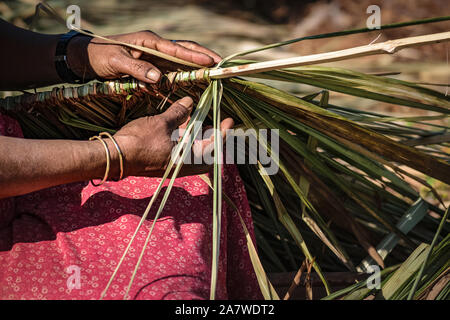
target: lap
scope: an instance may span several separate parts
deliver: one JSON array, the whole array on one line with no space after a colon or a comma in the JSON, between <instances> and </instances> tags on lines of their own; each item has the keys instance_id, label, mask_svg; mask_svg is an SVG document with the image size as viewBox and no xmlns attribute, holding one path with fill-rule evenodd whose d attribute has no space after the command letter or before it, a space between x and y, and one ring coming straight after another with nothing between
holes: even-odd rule
<instances>
[{"instance_id":1,"label":"lap","mask_svg":"<svg viewBox=\"0 0 450 320\"><path fill-rule=\"evenodd\" d=\"M0 200L0 299L98 299L107 283L138 224L141 217L160 180L156 178L129 177L119 182L108 182L99 187L94 187L89 183L77 183L50 188L12 199ZM211 261L212 199L208 185L198 176L177 178L172 192L160 218L156 222L155 227L130 293L131 299L207 299L209 295ZM221 231L221 243L217 299L249 299L260 298L258 287L245 244L245 237L236 212L224 204ZM142 226L105 298L112 299L122 299L160 202L157 198L147 219ZM224 190L238 208L250 231L253 231L250 211L243 186L235 166L226 166L224 170ZM8 134L8 125L0 114L0 134Z\"/></svg>"}]
</instances>

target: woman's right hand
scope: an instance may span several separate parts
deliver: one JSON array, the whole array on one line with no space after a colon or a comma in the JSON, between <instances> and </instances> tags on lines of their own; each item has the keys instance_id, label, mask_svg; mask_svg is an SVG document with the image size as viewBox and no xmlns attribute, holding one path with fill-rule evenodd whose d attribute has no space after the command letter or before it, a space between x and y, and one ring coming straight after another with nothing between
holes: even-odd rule
<instances>
[{"instance_id":1,"label":"woman's right hand","mask_svg":"<svg viewBox=\"0 0 450 320\"><path fill-rule=\"evenodd\" d=\"M181 126L185 125L188 120L193 108L193 100L189 97L185 97L173 103L164 113L153 116L139 118L129 123L120 129L114 136L124 155L124 177L129 176L146 176L157 177L162 176L169 163L172 151L177 142L172 139L173 133ZM179 176L205 173L210 169L210 165L204 164L183 164ZM201 141L196 141L196 145L201 146L196 151L202 153L212 147L213 137L209 139L205 139ZM227 118L221 122L221 129L222 137L225 137L226 130L232 128L233 122L231 118ZM115 146L109 145L111 151ZM117 175L118 177L118 169L115 169Z\"/></svg>"},{"instance_id":2,"label":"woman's right hand","mask_svg":"<svg viewBox=\"0 0 450 320\"><path fill-rule=\"evenodd\" d=\"M0 199L24 194L58 185L95 179L103 179L107 162L103 145L97 140L92 141L55 139L48 140L42 139L28 139L0 136ZM115 138L124 155L124 176L146 176L155 177L162 176L170 160L172 149L176 143L171 137L176 129L185 124L193 108L192 98L186 97L172 104L164 113L155 116L139 118L127 124L115 134ZM111 154L111 169L108 176L110 181L120 176L118 153L111 139L104 139ZM192 165L184 164L179 175L193 175L207 172L211 167L207 165ZM213 138L197 141L197 152L201 155L212 151ZM226 119L221 123L222 137L227 129L231 128L233 123L232 119Z\"/></svg>"}]
</instances>

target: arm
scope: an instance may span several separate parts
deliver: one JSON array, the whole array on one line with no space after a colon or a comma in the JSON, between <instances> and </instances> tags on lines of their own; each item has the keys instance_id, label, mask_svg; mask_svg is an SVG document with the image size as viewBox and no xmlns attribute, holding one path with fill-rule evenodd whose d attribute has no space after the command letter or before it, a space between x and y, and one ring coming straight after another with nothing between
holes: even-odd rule
<instances>
[{"instance_id":1,"label":"arm","mask_svg":"<svg viewBox=\"0 0 450 320\"><path fill-rule=\"evenodd\" d=\"M2 44L0 52L0 69L2 73L0 79L0 90L14 90L30 88L49 85L57 83L61 81L58 76L54 64L54 56L58 39L58 35L48 35L36 33L19 28L0 19L0 43Z\"/></svg>"},{"instance_id":2,"label":"arm","mask_svg":"<svg viewBox=\"0 0 450 320\"><path fill-rule=\"evenodd\" d=\"M53 186L72 182L85 181L103 177L106 165L106 155L101 141L40 140L33 140L5 137L0 137L0 198L24 194ZM159 176L165 171L174 143L170 138L173 131L187 119L192 109L192 99L187 97L176 102L164 113L157 116L140 118L128 124L116 133L115 137L125 156L125 175ZM18 28L0 19L0 39L2 46L0 53L0 90L10 90L49 85L61 82L57 75L54 64L54 56L59 35L48 35L40 34ZM68 63L71 69L80 77L110 79L128 75L149 83L159 82L161 74L157 67L158 63L151 57L144 57L140 52L89 37L79 36L70 41L67 49ZM220 61L220 57L213 52L191 41L182 41L172 42L149 31L142 31L135 33L113 36L117 40L151 48L201 65L208 66ZM111 155L111 164L110 179L119 176L118 153L110 140L106 139ZM207 166L192 166L184 165L181 175L185 175L205 172ZM225 127L231 127L230 118L223 121ZM201 141L201 145L206 148L212 141Z\"/></svg>"},{"instance_id":3,"label":"arm","mask_svg":"<svg viewBox=\"0 0 450 320\"><path fill-rule=\"evenodd\" d=\"M82 181L88 181L95 178L103 178L106 165L106 154L103 146L100 141L43 140L36 140L6 137L0 136L0 198L15 196L61 184ZM118 167L117 152L112 145L108 145L111 153L111 172L110 177L118 177ZM109 140L104 141L110 144Z\"/></svg>"},{"instance_id":4,"label":"arm","mask_svg":"<svg viewBox=\"0 0 450 320\"><path fill-rule=\"evenodd\" d=\"M39 87L56 84L63 81L57 75L54 63L54 58L59 35L49 35L37 33L19 28L0 19L0 42L2 46L0 53L0 69L2 73L0 79L0 90L16 90ZM111 79L119 78L125 75L130 75L142 81L149 83L157 83L161 76L161 72L158 68L160 61L151 56L145 56L139 51L112 44L104 40L95 39L85 36L78 36L70 40L67 49L67 57L70 68L81 78L91 80L96 78ZM181 41L173 42L163 38L150 31L141 31L128 34L110 36L110 38L124 42L150 48L204 66L210 66L222 60L216 53L191 41ZM165 62L164 67L171 66Z\"/></svg>"}]
</instances>

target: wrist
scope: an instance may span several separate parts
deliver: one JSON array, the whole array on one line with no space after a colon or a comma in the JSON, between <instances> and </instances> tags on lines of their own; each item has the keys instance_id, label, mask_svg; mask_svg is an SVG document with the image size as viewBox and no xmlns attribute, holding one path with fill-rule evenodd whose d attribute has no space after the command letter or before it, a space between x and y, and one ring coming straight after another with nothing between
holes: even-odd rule
<instances>
[{"instance_id":1,"label":"wrist","mask_svg":"<svg viewBox=\"0 0 450 320\"><path fill-rule=\"evenodd\" d=\"M119 135L115 134L113 137L120 149L122 153L123 168L123 172L122 177L125 178L125 177L135 175L135 171L133 167L133 164L130 159L136 158L133 155L136 150L136 145L134 137L123 135ZM115 178L119 177L120 173L120 163L119 154L116 147L110 139L107 139L109 144L108 145L115 149L114 155L117 166L117 175Z\"/></svg>"},{"instance_id":2,"label":"wrist","mask_svg":"<svg viewBox=\"0 0 450 320\"><path fill-rule=\"evenodd\" d=\"M118 181L120 176L121 176L120 161L119 153L113 142L108 138L103 136L102 138L103 140L106 144L110 153L110 169L107 181ZM105 156L106 158L106 153Z\"/></svg>"},{"instance_id":3,"label":"wrist","mask_svg":"<svg viewBox=\"0 0 450 320\"><path fill-rule=\"evenodd\" d=\"M107 176L106 181L113 181L118 179L120 175L119 155L117 150L111 140L102 138L101 141L97 139L93 139L92 141L84 141L80 142L83 147L81 151L77 149L77 151L73 152L75 165L79 168L75 171L82 173L80 177L82 181L95 180L103 180L106 173L108 163L109 161L109 170ZM106 152L105 147L104 142L108 148L108 152Z\"/></svg>"},{"instance_id":4,"label":"wrist","mask_svg":"<svg viewBox=\"0 0 450 320\"><path fill-rule=\"evenodd\" d=\"M115 173L118 166L115 155L112 148L105 140L101 141L97 139L94 139L90 141L82 141L88 145L88 152L86 152L82 155L77 156L78 160L76 163L80 166L80 170L84 173L83 177L83 181L91 180L102 180L107 176L105 181L112 180L113 176ZM108 149L108 153L105 148L105 143Z\"/></svg>"},{"instance_id":5,"label":"wrist","mask_svg":"<svg viewBox=\"0 0 450 320\"><path fill-rule=\"evenodd\" d=\"M95 73L92 68L89 60L88 47L92 37L87 36L83 35L78 35L70 40L67 46L67 63L70 69L80 78L86 80L91 80L95 79L97 75Z\"/></svg>"}]
</instances>

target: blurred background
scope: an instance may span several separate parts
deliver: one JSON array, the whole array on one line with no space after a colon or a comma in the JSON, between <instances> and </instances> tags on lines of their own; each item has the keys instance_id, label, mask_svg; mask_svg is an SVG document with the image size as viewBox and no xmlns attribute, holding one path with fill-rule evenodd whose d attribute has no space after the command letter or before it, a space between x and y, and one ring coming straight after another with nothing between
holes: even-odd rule
<instances>
[{"instance_id":1,"label":"blurred background","mask_svg":"<svg viewBox=\"0 0 450 320\"><path fill-rule=\"evenodd\" d=\"M370 14L365 12L369 5L377 5L381 8L381 24L448 15L450 11L447 0L362 0L358 1L348 0L317 1L311 0L227 0L219 1L197 0L130 0L126 1L112 0L50 0L46 2L56 9L62 17L66 16L66 8L70 5L76 4L81 8L82 27L103 34L111 34L146 29L150 29L168 38L177 39L190 39L200 42L225 56L235 52L287 39L366 26L366 21ZM272 59L292 55L301 55L333 50L370 43L380 34L379 42L394 38L446 31L450 29L450 22L444 22L380 32L376 30L372 33L341 38L318 40L306 42L281 49L263 53L261 57ZM0 1L0 17L22 27L28 27L35 18L35 9L40 0ZM442 61L446 59L446 51L445 44L414 49L406 50L396 55L395 59L405 62L413 60L419 62ZM39 18L35 21L37 30L49 32L64 32L64 28L42 11ZM391 63L392 57L377 62L378 66Z\"/></svg>"}]
</instances>

